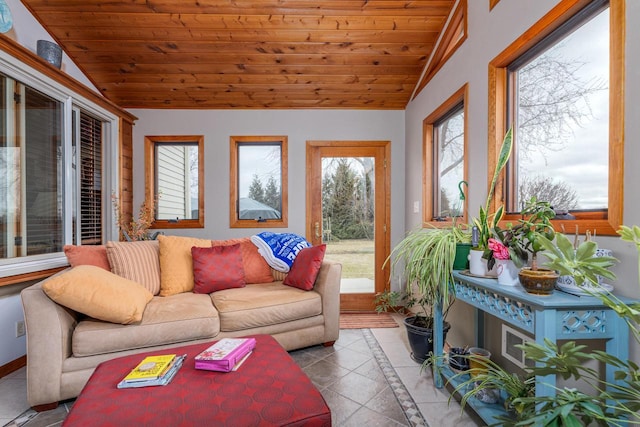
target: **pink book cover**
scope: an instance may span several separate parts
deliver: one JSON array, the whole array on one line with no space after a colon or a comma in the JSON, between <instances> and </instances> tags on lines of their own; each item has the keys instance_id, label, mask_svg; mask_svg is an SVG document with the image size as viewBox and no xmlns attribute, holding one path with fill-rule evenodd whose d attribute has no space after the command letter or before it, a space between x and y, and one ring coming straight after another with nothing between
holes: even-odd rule
<instances>
[{"instance_id":1,"label":"pink book cover","mask_svg":"<svg viewBox=\"0 0 640 427\"><path fill-rule=\"evenodd\" d=\"M249 353L255 348L256 342L255 338L223 338L199 354L195 358L195 368L199 369L216 371L229 372Z\"/></svg>"}]
</instances>

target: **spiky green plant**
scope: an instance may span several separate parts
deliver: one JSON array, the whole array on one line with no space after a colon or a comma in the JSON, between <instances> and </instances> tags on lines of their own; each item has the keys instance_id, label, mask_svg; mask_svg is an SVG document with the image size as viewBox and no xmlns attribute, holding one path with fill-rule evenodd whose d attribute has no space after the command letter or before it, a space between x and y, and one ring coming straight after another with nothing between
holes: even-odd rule
<instances>
[{"instance_id":1,"label":"spiky green plant","mask_svg":"<svg viewBox=\"0 0 640 427\"><path fill-rule=\"evenodd\" d=\"M444 314L454 298L453 281L452 273L457 243L464 243L469 241L469 233L458 226L439 228L429 226L425 228L420 227L409 232L401 242L395 246L385 263L391 263L392 272L398 272L405 282L406 286L404 292L387 291L376 296L376 310L385 311L401 303L408 307L418 305L421 309L417 316L422 318L422 322L428 323L432 321L435 304L441 304Z\"/></svg>"},{"instance_id":2,"label":"spiky green plant","mask_svg":"<svg viewBox=\"0 0 640 427\"><path fill-rule=\"evenodd\" d=\"M478 228L479 236L477 247L478 250L488 251L488 239L491 237L492 229L496 227L504 214L504 206L499 206L493 214L489 212L491 203L500 174L506 165L511 155L513 145L512 130L510 127L503 139L498 159L494 171L484 206L481 206L478 217L472 219L472 224Z\"/></svg>"}]
</instances>

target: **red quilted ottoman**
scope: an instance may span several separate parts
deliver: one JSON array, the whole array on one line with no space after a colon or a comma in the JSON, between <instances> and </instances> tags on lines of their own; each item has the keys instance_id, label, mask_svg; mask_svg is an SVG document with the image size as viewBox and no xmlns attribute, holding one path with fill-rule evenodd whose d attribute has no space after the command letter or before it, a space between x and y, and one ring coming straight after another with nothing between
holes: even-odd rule
<instances>
[{"instance_id":1,"label":"red quilted ottoman","mask_svg":"<svg viewBox=\"0 0 640 427\"><path fill-rule=\"evenodd\" d=\"M255 350L237 371L227 373L199 370L194 369L194 357L212 343L199 344L127 356L102 363L96 369L74 404L63 426L181 426L331 426L331 413L322 396L309 379L288 354L270 335L255 336L257 341ZM115 386L144 356L168 353L188 354L184 364L171 383L165 386L119 389Z\"/></svg>"}]
</instances>

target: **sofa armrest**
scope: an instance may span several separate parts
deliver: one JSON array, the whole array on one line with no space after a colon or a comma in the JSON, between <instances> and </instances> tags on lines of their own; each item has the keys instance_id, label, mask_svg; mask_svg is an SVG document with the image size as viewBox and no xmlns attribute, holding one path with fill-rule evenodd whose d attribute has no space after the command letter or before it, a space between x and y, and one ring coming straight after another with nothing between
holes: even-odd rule
<instances>
[{"instance_id":1,"label":"sofa armrest","mask_svg":"<svg viewBox=\"0 0 640 427\"><path fill-rule=\"evenodd\" d=\"M77 313L57 304L46 295L42 288L42 281L25 289L20 293L24 312L27 337L27 401L32 406L44 405L60 401L61 379L64 360L72 356L72 336L77 323Z\"/></svg>"},{"instance_id":2,"label":"sofa armrest","mask_svg":"<svg viewBox=\"0 0 640 427\"><path fill-rule=\"evenodd\" d=\"M324 343L331 343L337 340L339 335L340 296L340 286L342 265L336 262L324 260L314 286L314 290L320 294L322 298L322 308L325 324L325 334Z\"/></svg>"}]
</instances>

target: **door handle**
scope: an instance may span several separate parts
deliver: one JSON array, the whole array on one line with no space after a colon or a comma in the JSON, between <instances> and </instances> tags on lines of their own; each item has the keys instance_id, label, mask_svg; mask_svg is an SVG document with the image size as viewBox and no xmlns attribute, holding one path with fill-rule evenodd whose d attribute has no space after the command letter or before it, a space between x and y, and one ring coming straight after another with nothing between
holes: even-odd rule
<instances>
[{"instance_id":1,"label":"door handle","mask_svg":"<svg viewBox=\"0 0 640 427\"><path fill-rule=\"evenodd\" d=\"M320 238L321 237L320 232L320 227L319 222L315 222L315 236L316 238Z\"/></svg>"}]
</instances>

